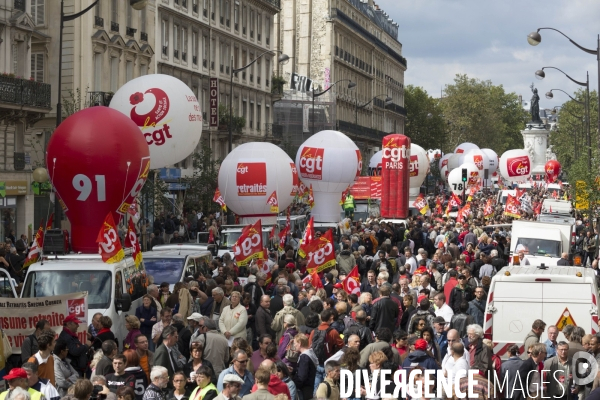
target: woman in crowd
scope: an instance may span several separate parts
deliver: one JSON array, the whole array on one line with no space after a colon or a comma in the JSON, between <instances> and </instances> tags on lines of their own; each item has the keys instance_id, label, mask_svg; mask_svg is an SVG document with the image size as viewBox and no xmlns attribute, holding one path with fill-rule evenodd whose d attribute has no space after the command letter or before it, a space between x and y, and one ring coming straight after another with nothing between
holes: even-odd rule
<instances>
[{"instance_id":1,"label":"woman in crowd","mask_svg":"<svg viewBox=\"0 0 600 400\"><path fill-rule=\"evenodd\" d=\"M154 301L150 295L147 294L142 297L142 305L137 308L135 314L140 322L140 330L143 335L148 339L149 343L153 343L151 336L152 328L157 321L157 310Z\"/></svg>"},{"instance_id":2,"label":"woman in crowd","mask_svg":"<svg viewBox=\"0 0 600 400\"><path fill-rule=\"evenodd\" d=\"M193 389L189 389L188 384L187 386L188 380L185 376L191 376L183 372L179 371L174 373L173 380L173 389L169 391L169 393L167 396L167 400L190 400L190 395ZM194 389L196 385L194 382Z\"/></svg>"},{"instance_id":3,"label":"woman in crowd","mask_svg":"<svg viewBox=\"0 0 600 400\"><path fill-rule=\"evenodd\" d=\"M126 359L126 366L125 371L127 375L127 379L126 384L134 389L135 397L136 400L142 400L145 390L149 384L146 374L140 366L140 358L136 350L129 349L122 352Z\"/></svg>"},{"instance_id":4,"label":"woman in crowd","mask_svg":"<svg viewBox=\"0 0 600 400\"><path fill-rule=\"evenodd\" d=\"M125 328L129 331L123 343L124 349L131 349L135 350L136 346L134 338L140 334L143 334L140 330L140 321L137 316L131 315L125 316Z\"/></svg>"},{"instance_id":5,"label":"woman in crowd","mask_svg":"<svg viewBox=\"0 0 600 400\"><path fill-rule=\"evenodd\" d=\"M118 342L116 338L114 334L111 330L112 325L112 321L110 317L106 316L102 316L100 319L101 328L98 333L92 345L95 351L99 350L101 347L103 342L107 340L114 340L117 344Z\"/></svg>"},{"instance_id":6,"label":"woman in crowd","mask_svg":"<svg viewBox=\"0 0 600 400\"><path fill-rule=\"evenodd\" d=\"M196 372L201 366L205 366L212 371L211 376L211 381L216 384L217 381L212 363L204 358L204 343L200 342L192 342L191 345L190 359L186 365L184 369L185 376L188 378L187 383L187 388L192 391L196 386L196 384L193 376Z\"/></svg>"},{"instance_id":7,"label":"woman in crowd","mask_svg":"<svg viewBox=\"0 0 600 400\"><path fill-rule=\"evenodd\" d=\"M231 304L229 307L224 307L219 319L219 326L220 332L229 340L233 340L229 338L246 338L246 327L248 318L246 308L240 303L241 299L241 292L233 291L230 298Z\"/></svg>"},{"instance_id":8,"label":"woman in crowd","mask_svg":"<svg viewBox=\"0 0 600 400\"><path fill-rule=\"evenodd\" d=\"M211 370L206 366L201 366L196 372L195 378L197 386L191 394L189 398L194 400L196 399L201 400L212 400L217 397L218 393L216 386L211 382Z\"/></svg>"},{"instance_id":9,"label":"woman in crowd","mask_svg":"<svg viewBox=\"0 0 600 400\"><path fill-rule=\"evenodd\" d=\"M289 368L281 361L276 361L277 374L276 372L277 377L287 385L291 396L291 400L297 400L297 389L295 384L291 378Z\"/></svg>"}]
</instances>

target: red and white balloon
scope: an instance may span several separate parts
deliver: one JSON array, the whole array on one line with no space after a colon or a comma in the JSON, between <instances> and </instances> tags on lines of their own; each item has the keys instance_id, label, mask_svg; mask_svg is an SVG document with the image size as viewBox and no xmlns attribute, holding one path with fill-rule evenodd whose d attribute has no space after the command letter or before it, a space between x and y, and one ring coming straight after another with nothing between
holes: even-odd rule
<instances>
[{"instance_id":1,"label":"red and white balloon","mask_svg":"<svg viewBox=\"0 0 600 400\"><path fill-rule=\"evenodd\" d=\"M152 169L161 168L175 164L183 160L193 152L199 141L203 127L202 112L197 99L191 89L182 81L169 75L157 74L152 74L139 77L128 82L117 91L111 100L110 107L128 116L139 128L149 148L152 159Z\"/></svg>"},{"instance_id":2,"label":"red and white balloon","mask_svg":"<svg viewBox=\"0 0 600 400\"><path fill-rule=\"evenodd\" d=\"M523 182L528 180L531 174L532 163L528 152L523 149L512 149L514 150L509 150L502 154L499 165L500 173L505 180L511 182Z\"/></svg>"},{"instance_id":3,"label":"red and white balloon","mask_svg":"<svg viewBox=\"0 0 600 400\"><path fill-rule=\"evenodd\" d=\"M561 168L561 164L556 160L549 160L545 165L544 169L546 174L546 181L551 183L557 181L559 174L560 176Z\"/></svg>"}]
</instances>

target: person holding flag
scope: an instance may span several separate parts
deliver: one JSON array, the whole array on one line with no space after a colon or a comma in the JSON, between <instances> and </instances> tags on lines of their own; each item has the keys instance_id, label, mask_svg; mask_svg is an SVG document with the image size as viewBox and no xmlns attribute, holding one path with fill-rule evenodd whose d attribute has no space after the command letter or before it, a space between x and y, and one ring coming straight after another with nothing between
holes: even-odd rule
<instances>
[{"instance_id":1,"label":"person holding flag","mask_svg":"<svg viewBox=\"0 0 600 400\"><path fill-rule=\"evenodd\" d=\"M346 195L344 200L343 203L342 207L345 213L345 217L350 219L352 221L354 216L355 202L354 198L349 189L348 188L345 192Z\"/></svg>"}]
</instances>

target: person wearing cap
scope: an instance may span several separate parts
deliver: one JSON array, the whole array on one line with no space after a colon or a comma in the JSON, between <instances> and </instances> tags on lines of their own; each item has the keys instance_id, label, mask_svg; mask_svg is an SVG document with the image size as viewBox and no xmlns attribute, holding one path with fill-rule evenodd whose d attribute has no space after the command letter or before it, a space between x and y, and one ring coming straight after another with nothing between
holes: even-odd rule
<instances>
[{"instance_id":1,"label":"person wearing cap","mask_svg":"<svg viewBox=\"0 0 600 400\"><path fill-rule=\"evenodd\" d=\"M227 374L223 379L223 389L214 400L241 400L239 394L241 386L244 382L240 377L234 374Z\"/></svg>"},{"instance_id":2,"label":"person wearing cap","mask_svg":"<svg viewBox=\"0 0 600 400\"><path fill-rule=\"evenodd\" d=\"M199 323L203 316L199 313L197 312L193 312L188 318L187 316L188 326L192 334L190 338L190 343L188 343L188 347L200 334Z\"/></svg>"},{"instance_id":3,"label":"person wearing cap","mask_svg":"<svg viewBox=\"0 0 600 400\"><path fill-rule=\"evenodd\" d=\"M338 291L343 290L344 287L343 287L342 283L335 283L333 286L331 296L329 298L333 299L336 303L337 301L337 295Z\"/></svg>"},{"instance_id":4,"label":"person wearing cap","mask_svg":"<svg viewBox=\"0 0 600 400\"><path fill-rule=\"evenodd\" d=\"M445 329L447 324L445 319L441 316L436 316L433 321L434 339L439 349L440 355L440 361L444 358L447 352L448 348L448 344L447 333Z\"/></svg>"},{"instance_id":5,"label":"person wearing cap","mask_svg":"<svg viewBox=\"0 0 600 400\"><path fill-rule=\"evenodd\" d=\"M4 376L3 379L8 382L9 389L1 393L0 394L0 400L5 400L8 395L16 388L20 388L28 392L32 400L43 400L45 399L42 393L29 387L28 381L28 377L27 373L24 369L20 368L14 368L10 370L9 374Z\"/></svg>"},{"instance_id":6,"label":"person wearing cap","mask_svg":"<svg viewBox=\"0 0 600 400\"><path fill-rule=\"evenodd\" d=\"M38 374L38 367L37 360L33 362L24 363L22 367L27 373L28 385L31 388L39 392L43 395L46 400L60 400L60 394L52 383L47 379L41 379Z\"/></svg>"},{"instance_id":7,"label":"person wearing cap","mask_svg":"<svg viewBox=\"0 0 600 400\"><path fill-rule=\"evenodd\" d=\"M86 340L86 344L82 344L79 340L77 334L78 327L81 322L75 315L71 314L66 317L63 322L63 329L58 338L66 342L69 350L68 357L71 361L71 363L75 369L82 377L87 367L87 363L88 359L87 354L91 344L90 340Z\"/></svg>"},{"instance_id":8,"label":"person wearing cap","mask_svg":"<svg viewBox=\"0 0 600 400\"><path fill-rule=\"evenodd\" d=\"M423 339L417 339L414 346L415 350L409 354L401 366L409 373L411 369L417 366L421 367L425 370L436 370L440 369L439 365L432 356L427 353L428 343Z\"/></svg>"}]
</instances>

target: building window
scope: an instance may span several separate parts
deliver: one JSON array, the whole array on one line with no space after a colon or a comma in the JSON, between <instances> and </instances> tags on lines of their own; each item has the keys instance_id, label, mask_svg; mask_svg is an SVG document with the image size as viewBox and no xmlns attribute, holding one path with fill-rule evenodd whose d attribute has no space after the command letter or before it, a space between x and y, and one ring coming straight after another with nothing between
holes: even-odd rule
<instances>
[{"instance_id":1,"label":"building window","mask_svg":"<svg viewBox=\"0 0 600 400\"><path fill-rule=\"evenodd\" d=\"M162 44L162 54L166 56L168 55L168 44L169 36L168 27L169 29L168 21L163 19L162 22L162 26L161 30L162 38L161 40Z\"/></svg>"},{"instance_id":2,"label":"building window","mask_svg":"<svg viewBox=\"0 0 600 400\"><path fill-rule=\"evenodd\" d=\"M219 0L219 9L220 23L223 24L224 24L225 11L224 4L224 0Z\"/></svg>"},{"instance_id":3,"label":"building window","mask_svg":"<svg viewBox=\"0 0 600 400\"><path fill-rule=\"evenodd\" d=\"M102 91L102 68L103 54L101 53L95 53L94 56L94 91Z\"/></svg>"},{"instance_id":4,"label":"building window","mask_svg":"<svg viewBox=\"0 0 600 400\"><path fill-rule=\"evenodd\" d=\"M133 8L127 4L125 7L126 9L126 26L131 28L133 27L132 22L132 12Z\"/></svg>"},{"instance_id":5,"label":"building window","mask_svg":"<svg viewBox=\"0 0 600 400\"><path fill-rule=\"evenodd\" d=\"M261 80L261 61L260 57L257 61L257 73L256 71L257 77L257 84L259 84L260 86Z\"/></svg>"},{"instance_id":6,"label":"building window","mask_svg":"<svg viewBox=\"0 0 600 400\"><path fill-rule=\"evenodd\" d=\"M254 105L251 101L249 111L249 127L252 129L254 129Z\"/></svg>"},{"instance_id":7,"label":"building window","mask_svg":"<svg viewBox=\"0 0 600 400\"><path fill-rule=\"evenodd\" d=\"M268 45L270 45L270 30L271 28L270 23L270 19L269 17L265 17L265 43Z\"/></svg>"},{"instance_id":8,"label":"building window","mask_svg":"<svg viewBox=\"0 0 600 400\"><path fill-rule=\"evenodd\" d=\"M211 67L209 67L213 70L215 69L216 53L216 40L213 38L211 42Z\"/></svg>"},{"instance_id":9,"label":"building window","mask_svg":"<svg viewBox=\"0 0 600 400\"><path fill-rule=\"evenodd\" d=\"M192 62L197 65L198 63L197 57L198 53L197 49L198 45L198 41L197 39L198 33L194 31L192 33Z\"/></svg>"},{"instance_id":10,"label":"building window","mask_svg":"<svg viewBox=\"0 0 600 400\"><path fill-rule=\"evenodd\" d=\"M133 79L133 61L127 61L126 64L126 82L128 82Z\"/></svg>"},{"instance_id":11,"label":"building window","mask_svg":"<svg viewBox=\"0 0 600 400\"><path fill-rule=\"evenodd\" d=\"M103 3L99 1L96 6L94 12L96 17L101 17L102 13L101 12L101 3Z\"/></svg>"},{"instance_id":12,"label":"building window","mask_svg":"<svg viewBox=\"0 0 600 400\"><path fill-rule=\"evenodd\" d=\"M248 7L244 6L242 8L242 34L246 34L247 24L247 8Z\"/></svg>"},{"instance_id":13,"label":"building window","mask_svg":"<svg viewBox=\"0 0 600 400\"><path fill-rule=\"evenodd\" d=\"M254 37L255 21L255 11L251 9L250 12L250 38L252 38Z\"/></svg>"},{"instance_id":14,"label":"building window","mask_svg":"<svg viewBox=\"0 0 600 400\"><path fill-rule=\"evenodd\" d=\"M187 28L182 28L181 31L182 52L182 59L183 61L187 61L188 43L188 39Z\"/></svg>"},{"instance_id":15,"label":"building window","mask_svg":"<svg viewBox=\"0 0 600 400\"><path fill-rule=\"evenodd\" d=\"M173 30L173 42L174 58L178 59L179 57L179 26L175 24L174 23Z\"/></svg>"},{"instance_id":16,"label":"building window","mask_svg":"<svg viewBox=\"0 0 600 400\"><path fill-rule=\"evenodd\" d=\"M34 22L36 26L43 25L44 25L45 19L45 0L32 0L31 3L31 15Z\"/></svg>"},{"instance_id":17,"label":"building window","mask_svg":"<svg viewBox=\"0 0 600 400\"><path fill-rule=\"evenodd\" d=\"M262 31L262 15L260 14L258 14L257 19L258 23L257 28L257 40L260 41L261 41Z\"/></svg>"},{"instance_id":18,"label":"building window","mask_svg":"<svg viewBox=\"0 0 600 400\"><path fill-rule=\"evenodd\" d=\"M119 58L117 57L111 57L111 63L110 70L111 76L110 89L113 93L117 91L119 86L118 84L119 80Z\"/></svg>"},{"instance_id":19,"label":"building window","mask_svg":"<svg viewBox=\"0 0 600 400\"><path fill-rule=\"evenodd\" d=\"M119 22L118 17L118 0L112 0L111 11L111 21L117 23Z\"/></svg>"},{"instance_id":20,"label":"building window","mask_svg":"<svg viewBox=\"0 0 600 400\"><path fill-rule=\"evenodd\" d=\"M31 76L35 82L44 82L44 53L31 53Z\"/></svg>"},{"instance_id":21,"label":"building window","mask_svg":"<svg viewBox=\"0 0 600 400\"><path fill-rule=\"evenodd\" d=\"M215 20L216 1L217 0L211 0L211 19L214 20Z\"/></svg>"},{"instance_id":22,"label":"building window","mask_svg":"<svg viewBox=\"0 0 600 400\"><path fill-rule=\"evenodd\" d=\"M229 0L225 0L225 17L226 19L225 24L228 28L230 25L230 21L231 17L230 10L230 5Z\"/></svg>"},{"instance_id":23,"label":"building window","mask_svg":"<svg viewBox=\"0 0 600 400\"><path fill-rule=\"evenodd\" d=\"M248 121L247 114L247 101L245 100L243 100L242 105L242 115L246 121Z\"/></svg>"},{"instance_id":24,"label":"building window","mask_svg":"<svg viewBox=\"0 0 600 400\"><path fill-rule=\"evenodd\" d=\"M148 74L148 65L146 64L141 64L140 69L140 76L144 76Z\"/></svg>"},{"instance_id":25,"label":"building window","mask_svg":"<svg viewBox=\"0 0 600 400\"><path fill-rule=\"evenodd\" d=\"M237 0L234 5L234 28L237 32L239 29L239 3Z\"/></svg>"},{"instance_id":26,"label":"building window","mask_svg":"<svg viewBox=\"0 0 600 400\"><path fill-rule=\"evenodd\" d=\"M257 104L257 111L256 122L257 120L256 128L259 132L261 129L261 105L259 104Z\"/></svg>"},{"instance_id":27,"label":"building window","mask_svg":"<svg viewBox=\"0 0 600 400\"><path fill-rule=\"evenodd\" d=\"M202 40L202 45L203 63L203 67L207 67L208 58L209 58L208 38L207 36L203 35Z\"/></svg>"}]
</instances>

